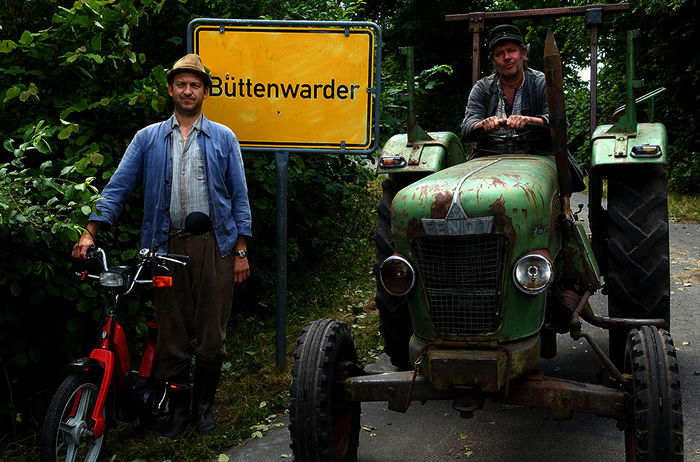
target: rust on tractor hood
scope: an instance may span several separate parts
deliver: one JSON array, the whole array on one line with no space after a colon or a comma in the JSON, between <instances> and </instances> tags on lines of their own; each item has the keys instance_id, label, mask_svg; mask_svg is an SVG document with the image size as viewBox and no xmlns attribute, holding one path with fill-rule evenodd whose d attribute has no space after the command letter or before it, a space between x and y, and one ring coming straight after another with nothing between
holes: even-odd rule
<instances>
[{"instance_id":1,"label":"rust on tractor hood","mask_svg":"<svg viewBox=\"0 0 700 462\"><path fill-rule=\"evenodd\" d=\"M556 179L556 168L552 158L544 156L502 155L480 158L433 174L405 188L398 193L392 205L393 220L392 225L396 237L404 235L409 243L419 236L431 235L440 236L497 233L505 235L513 240L520 231L536 236L547 233L551 225L553 200L558 194Z\"/></svg>"}]
</instances>

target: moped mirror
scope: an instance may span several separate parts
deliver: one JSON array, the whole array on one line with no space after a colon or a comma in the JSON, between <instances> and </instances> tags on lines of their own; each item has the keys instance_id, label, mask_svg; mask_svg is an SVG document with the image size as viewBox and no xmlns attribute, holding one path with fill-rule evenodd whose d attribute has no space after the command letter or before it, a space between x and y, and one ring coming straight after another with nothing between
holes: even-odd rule
<instances>
[{"instance_id":1,"label":"moped mirror","mask_svg":"<svg viewBox=\"0 0 700 462\"><path fill-rule=\"evenodd\" d=\"M201 235L205 233L210 230L211 226L211 221L208 215L202 212L193 212L188 214L185 220L185 231L195 235Z\"/></svg>"}]
</instances>

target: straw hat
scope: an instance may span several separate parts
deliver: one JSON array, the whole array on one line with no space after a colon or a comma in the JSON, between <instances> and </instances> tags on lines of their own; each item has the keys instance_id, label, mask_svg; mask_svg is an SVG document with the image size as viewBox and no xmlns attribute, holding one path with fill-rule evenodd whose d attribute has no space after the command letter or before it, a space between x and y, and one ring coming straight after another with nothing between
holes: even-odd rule
<instances>
[{"instance_id":1,"label":"straw hat","mask_svg":"<svg viewBox=\"0 0 700 462\"><path fill-rule=\"evenodd\" d=\"M206 87L212 87L212 81L208 71L205 69L199 56L195 54L187 54L176 62L172 69L167 72L166 77L169 85L171 85L175 75L181 72L191 72L201 77Z\"/></svg>"}]
</instances>

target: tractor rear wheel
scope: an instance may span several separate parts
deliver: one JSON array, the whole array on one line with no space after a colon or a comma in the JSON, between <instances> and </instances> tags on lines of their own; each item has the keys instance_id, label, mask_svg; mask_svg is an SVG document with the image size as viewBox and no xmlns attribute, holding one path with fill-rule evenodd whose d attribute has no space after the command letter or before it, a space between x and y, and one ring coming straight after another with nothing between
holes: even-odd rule
<instances>
[{"instance_id":1,"label":"tractor rear wheel","mask_svg":"<svg viewBox=\"0 0 700 462\"><path fill-rule=\"evenodd\" d=\"M344 399L344 391L338 384L345 378L349 369L346 365L358 362L355 345L349 329L345 323L331 319L316 320L306 326L300 338L294 355L295 359L292 369L292 381L290 387L290 408L289 406L291 445L295 460L309 462L352 462L356 460L359 441L360 419L361 406L359 402L349 402Z\"/></svg>"},{"instance_id":2,"label":"tractor rear wheel","mask_svg":"<svg viewBox=\"0 0 700 462\"><path fill-rule=\"evenodd\" d=\"M377 203L378 223L374 238L376 246L376 259L373 270L376 278L376 294L375 301L380 315L380 332L384 340L384 351L389 357L392 364L402 370L408 370L412 368L408 346L413 330L412 323L405 296L395 296L390 294L380 282L379 272L382 262L395 253L394 241L391 230L391 204L399 190L418 179L413 175L408 175L396 177L390 176L382 182L382 199Z\"/></svg>"},{"instance_id":3,"label":"tractor rear wheel","mask_svg":"<svg viewBox=\"0 0 700 462\"><path fill-rule=\"evenodd\" d=\"M608 294L608 312L611 317L630 318L664 318L668 330L670 317L669 234L667 203L666 174L662 165L635 165L611 173L608 178L607 259L606 287ZM611 329L609 336L609 351L611 359L619 368L622 364L625 348L626 333L619 329Z\"/></svg>"},{"instance_id":4,"label":"tractor rear wheel","mask_svg":"<svg viewBox=\"0 0 700 462\"><path fill-rule=\"evenodd\" d=\"M640 330L631 330L627 337L624 365L624 372L632 375L631 393L627 394L625 406L628 414L625 437L626 462L657 462L682 461L684 456L683 447L683 424L680 375L676 352L670 334L655 327L645 326Z\"/></svg>"}]
</instances>

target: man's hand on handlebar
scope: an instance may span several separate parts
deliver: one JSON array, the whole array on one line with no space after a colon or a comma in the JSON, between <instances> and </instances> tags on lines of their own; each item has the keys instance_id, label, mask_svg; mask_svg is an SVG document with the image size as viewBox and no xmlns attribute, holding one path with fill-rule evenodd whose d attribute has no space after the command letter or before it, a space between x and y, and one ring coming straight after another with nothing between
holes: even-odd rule
<instances>
[{"instance_id":1,"label":"man's hand on handlebar","mask_svg":"<svg viewBox=\"0 0 700 462\"><path fill-rule=\"evenodd\" d=\"M80 239L74 246L72 250L71 256L74 260L79 261L86 261L86 253L89 247L94 246L94 241L92 237L87 233L83 233Z\"/></svg>"},{"instance_id":2,"label":"man's hand on handlebar","mask_svg":"<svg viewBox=\"0 0 700 462\"><path fill-rule=\"evenodd\" d=\"M99 222L92 221L87 224L86 230L79 240L74 246L71 253L72 258L77 261L86 261L86 252L90 247L95 245L93 237L101 227Z\"/></svg>"}]
</instances>

